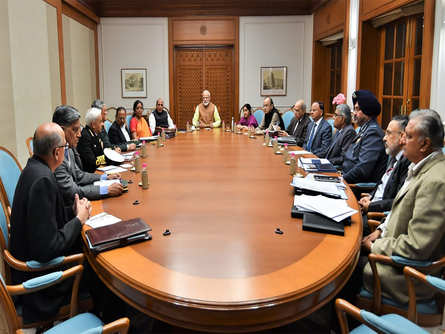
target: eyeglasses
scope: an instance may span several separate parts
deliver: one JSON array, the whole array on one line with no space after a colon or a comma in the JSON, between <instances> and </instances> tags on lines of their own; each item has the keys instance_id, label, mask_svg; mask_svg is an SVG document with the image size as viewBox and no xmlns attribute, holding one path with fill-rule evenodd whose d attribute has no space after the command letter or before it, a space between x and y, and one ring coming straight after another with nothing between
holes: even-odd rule
<instances>
[{"instance_id":1,"label":"eyeglasses","mask_svg":"<svg viewBox=\"0 0 445 334\"><path fill-rule=\"evenodd\" d=\"M334 114L333 116L334 118L339 117L343 117L343 115L341 114Z\"/></svg>"},{"instance_id":2,"label":"eyeglasses","mask_svg":"<svg viewBox=\"0 0 445 334\"><path fill-rule=\"evenodd\" d=\"M362 109L358 106L354 106L354 107L353 111L356 112L360 111Z\"/></svg>"},{"instance_id":3,"label":"eyeglasses","mask_svg":"<svg viewBox=\"0 0 445 334\"><path fill-rule=\"evenodd\" d=\"M69 144L67 141L64 145L60 145L55 148L64 148L66 150L70 149L69 148Z\"/></svg>"}]
</instances>

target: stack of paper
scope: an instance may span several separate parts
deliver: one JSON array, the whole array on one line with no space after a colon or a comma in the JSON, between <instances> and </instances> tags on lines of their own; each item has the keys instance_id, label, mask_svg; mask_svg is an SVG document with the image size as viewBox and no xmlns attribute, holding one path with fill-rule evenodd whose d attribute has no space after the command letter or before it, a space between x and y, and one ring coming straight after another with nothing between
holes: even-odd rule
<instances>
[{"instance_id":1,"label":"stack of paper","mask_svg":"<svg viewBox=\"0 0 445 334\"><path fill-rule=\"evenodd\" d=\"M351 208L347 205L346 200L340 199L336 199L328 198L324 196L320 195L315 196L303 195L295 195L294 200L294 204L299 210L315 212L334 220L334 221L339 222L351 216L357 212L357 210Z\"/></svg>"},{"instance_id":2,"label":"stack of paper","mask_svg":"<svg viewBox=\"0 0 445 334\"><path fill-rule=\"evenodd\" d=\"M90 218L85 223L93 228L95 228L113 224L118 222L122 220L105 212L101 213L96 215Z\"/></svg>"},{"instance_id":3,"label":"stack of paper","mask_svg":"<svg viewBox=\"0 0 445 334\"><path fill-rule=\"evenodd\" d=\"M291 185L293 187L305 190L313 191L333 197L346 200L347 198L345 191L345 185L342 183L325 182L315 181L312 176L307 175L305 178L301 178L294 176Z\"/></svg>"}]
</instances>

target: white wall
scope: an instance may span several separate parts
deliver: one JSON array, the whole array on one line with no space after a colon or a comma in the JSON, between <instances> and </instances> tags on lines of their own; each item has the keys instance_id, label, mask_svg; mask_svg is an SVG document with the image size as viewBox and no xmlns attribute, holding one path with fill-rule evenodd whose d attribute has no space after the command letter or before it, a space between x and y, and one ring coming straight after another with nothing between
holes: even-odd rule
<instances>
[{"instance_id":1,"label":"white wall","mask_svg":"<svg viewBox=\"0 0 445 334\"><path fill-rule=\"evenodd\" d=\"M276 107L285 111L298 99L303 98L310 106L311 94L312 60L312 50L313 20L312 16L280 16L278 17L240 17L240 43L239 76L240 84L239 89L240 93L239 98L240 107L245 103L249 103L253 106L261 106L264 98L260 94L260 66L287 66L287 96L274 96L273 99Z\"/></svg>"},{"instance_id":2,"label":"white wall","mask_svg":"<svg viewBox=\"0 0 445 334\"><path fill-rule=\"evenodd\" d=\"M87 109L90 108L92 101L96 99L96 69L95 50L94 31L66 15L62 15L63 32L64 54L65 75L66 83L66 92L67 104L74 106L78 109L82 116L85 116Z\"/></svg>"},{"instance_id":3,"label":"white wall","mask_svg":"<svg viewBox=\"0 0 445 334\"><path fill-rule=\"evenodd\" d=\"M29 155L25 143L27 137L33 136L35 130L38 125L51 120L52 114L56 104L60 104L60 83L57 34L52 33L57 27L56 9L42 1L14 0L9 0L8 4L10 52L14 116L15 124L6 124L15 127L16 154L21 164L25 164Z\"/></svg>"},{"instance_id":4,"label":"white wall","mask_svg":"<svg viewBox=\"0 0 445 334\"><path fill-rule=\"evenodd\" d=\"M438 0L435 4L436 15L435 18L435 28L434 39L432 79L430 103L430 107L435 110L441 115L442 119L445 124L445 96L444 92L445 82L445 0Z\"/></svg>"},{"instance_id":5,"label":"white wall","mask_svg":"<svg viewBox=\"0 0 445 334\"><path fill-rule=\"evenodd\" d=\"M130 112L136 98L121 98L121 68L147 68L147 98L139 98L144 104L144 108L154 107L156 98L162 97L165 105L169 106L168 31L168 18L101 18L99 33L99 57L101 97L108 106L124 106ZM114 115L109 118L113 119Z\"/></svg>"}]
</instances>

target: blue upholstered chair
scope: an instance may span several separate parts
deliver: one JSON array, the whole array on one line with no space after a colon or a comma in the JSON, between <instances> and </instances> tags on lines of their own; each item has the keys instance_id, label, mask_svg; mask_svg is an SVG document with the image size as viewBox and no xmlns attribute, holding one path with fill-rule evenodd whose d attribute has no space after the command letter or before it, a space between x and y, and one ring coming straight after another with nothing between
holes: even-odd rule
<instances>
[{"instance_id":1,"label":"blue upholstered chair","mask_svg":"<svg viewBox=\"0 0 445 334\"><path fill-rule=\"evenodd\" d=\"M74 278L73 289L71 300L70 315L70 319L60 323L45 332L51 334L72 334L89 333L87 334L101 333L105 334L112 333L117 333L126 334L129 326L129 318L122 318L104 326L102 321L94 315L90 313L84 313L77 315L77 295L83 268L82 264L63 271L53 272L49 274L31 279L18 285L6 285L2 275L0 278L0 310L6 319L7 324L8 333L15 333L23 327L22 323L18 315L11 296L22 295L49 288L61 282L70 278Z\"/></svg>"},{"instance_id":2,"label":"blue upholstered chair","mask_svg":"<svg viewBox=\"0 0 445 334\"><path fill-rule=\"evenodd\" d=\"M3 189L1 190L6 196L6 203L9 212L12 207L12 203L17 183L21 173L22 169L18 161L15 157L10 151L5 148L0 146L0 179L3 184Z\"/></svg>"},{"instance_id":3,"label":"blue upholstered chair","mask_svg":"<svg viewBox=\"0 0 445 334\"><path fill-rule=\"evenodd\" d=\"M381 314L396 313L403 316L408 316L409 304L401 304L391 299L382 296L381 283L376 264L377 262L401 268L408 266L424 271L436 270L445 266L445 257L435 261L422 261L412 260L394 255L390 257L384 255L371 253L368 257L373 274L373 293L362 288L357 298L357 303L359 307L373 312L377 314ZM442 311L434 298L431 300L425 300L417 303L418 321L418 325L430 327L438 325L442 317Z\"/></svg>"},{"instance_id":4,"label":"blue upholstered chair","mask_svg":"<svg viewBox=\"0 0 445 334\"><path fill-rule=\"evenodd\" d=\"M429 286L434 290L439 292L445 295L445 280L434 276L426 275L406 265L403 270L408 287L409 296L408 319L397 314L387 314L379 316L366 310L360 309L342 299L336 299L336 311L341 326L342 334L349 333L359 334L380 332L394 334L404 333L421 334L429 333L417 325L418 320L417 313L420 306L416 303L416 299L414 281L417 280ZM348 324L346 320L346 312L364 324L349 332L348 328Z\"/></svg>"},{"instance_id":5,"label":"blue upholstered chair","mask_svg":"<svg viewBox=\"0 0 445 334\"><path fill-rule=\"evenodd\" d=\"M254 112L254 116L256 119L259 125L260 125L263 119L264 115L264 111L261 109L259 109Z\"/></svg>"},{"instance_id":6,"label":"blue upholstered chair","mask_svg":"<svg viewBox=\"0 0 445 334\"><path fill-rule=\"evenodd\" d=\"M283 130L287 129L291 121L294 117L294 113L292 111L288 111L284 113L283 116L282 116L285 128L286 129L281 129Z\"/></svg>"},{"instance_id":7,"label":"blue upholstered chair","mask_svg":"<svg viewBox=\"0 0 445 334\"><path fill-rule=\"evenodd\" d=\"M130 128L130 124L132 116L133 117L131 113L130 115L128 115L126 116L126 120L128 128L129 130Z\"/></svg>"},{"instance_id":8,"label":"blue upholstered chair","mask_svg":"<svg viewBox=\"0 0 445 334\"><path fill-rule=\"evenodd\" d=\"M329 118L325 120L328 122L332 129L333 134L335 130L334 124L334 120L333 118Z\"/></svg>"},{"instance_id":9,"label":"blue upholstered chair","mask_svg":"<svg viewBox=\"0 0 445 334\"><path fill-rule=\"evenodd\" d=\"M105 119L104 126L107 133L108 133L109 130L112 124L112 122L107 119L106 121Z\"/></svg>"},{"instance_id":10,"label":"blue upholstered chair","mask_svg":"<svg viewBox=\"0 0 445 334\"><path fill-rule=\"evenodd\" d=\"M33 137L29 137L26 139L26 143L28 151L30 158L33 154Z\"/></svg>"}]
</instances>

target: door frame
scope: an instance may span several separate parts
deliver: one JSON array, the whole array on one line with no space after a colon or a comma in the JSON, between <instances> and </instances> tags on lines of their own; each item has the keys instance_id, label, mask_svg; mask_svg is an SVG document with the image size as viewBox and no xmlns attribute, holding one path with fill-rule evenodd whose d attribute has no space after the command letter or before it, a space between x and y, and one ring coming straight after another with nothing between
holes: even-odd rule
<instances>
[{"instance_id":1,"label":"door frame","mask_svg":"<svg viewBox=\"0 0 445 334\"><path fill-rule=\"evenodd\" d=\"M234 93L233 106L234 119L238 120L239 116L237 112L239 103L239 16L187 16L185 17L168 17L168 24L169 75L170 111L174 111L171 115L176 122L178 116L174 92L174 80L175 76L174 51L175 46L184 46L209 47L225 45L229 46L233 46L234 57L233 62ZM175 28L180 25L180 30Z\"/></svg>"}]
</instances>

